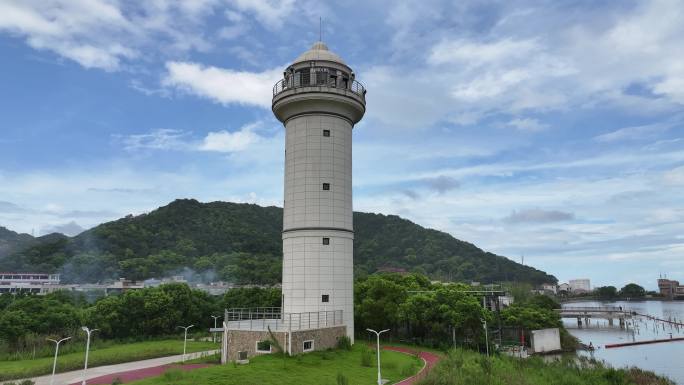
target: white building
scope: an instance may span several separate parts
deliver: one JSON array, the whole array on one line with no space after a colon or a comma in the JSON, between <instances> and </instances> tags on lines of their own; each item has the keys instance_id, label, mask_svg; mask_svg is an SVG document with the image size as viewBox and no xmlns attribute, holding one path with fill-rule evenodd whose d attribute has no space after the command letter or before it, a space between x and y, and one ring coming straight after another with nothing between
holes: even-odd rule
<instances>
[{"instance_id":1,"label":"white building","mask_svg":"<svg viewBox=\"0 0 684 385\"><path fill-rule=\"evenodd\" d=\"M283 313L317 312L342 310L348 336L353 340L354 334L353 295L353 242L354 236L352 218L352 128L365 114L365 90L354 78L354 72L339 56L331 52L323 42L317 42L312 48L301 55L285 70L284 79L275 86L272 109L276 117L284 124L286 132L283 244Z\"/></svg>"},{"instance_id":2,"label":"white building","mask_svg":"<svg viewBox=\"0 0 684 385\"><path fill-rule=\"evenodd\" d=\"M265 341L272 332L290 354L333 348L337 340L345 335L354 341L353 266L352 155L352 130L365 114L365 89L355 78L354 71L322 42L316 42L311 48L296 58L273 88L272 112L285 126L285 182L284 187L282 308L252 309L227 309L225 314L222 362L243 360L253 355L267 353Z\"/></svg>"},{"instance_id":3,"label":"white building","mask_svg":"<svg viewBox=\"0 0 684 385\"><path fill-rule=\"evenodd\" d=\"M21 293L46 294L56 290L59 288L60 280L60 274L28 273L0 273L0 294L7 293Z\"/></svg>"},{"instance_id":4,"label":"white building","mask_svg":"<svg viewBox=\"0 0 684 385\"><path fill-rule=\"evenodd\" d=\"M575 279L573 280L569 280L568 285L569 283L570 290L574 293L586 292L590 292L591 290L590 280L588 279Z\"/></svg>"}]
</instances>

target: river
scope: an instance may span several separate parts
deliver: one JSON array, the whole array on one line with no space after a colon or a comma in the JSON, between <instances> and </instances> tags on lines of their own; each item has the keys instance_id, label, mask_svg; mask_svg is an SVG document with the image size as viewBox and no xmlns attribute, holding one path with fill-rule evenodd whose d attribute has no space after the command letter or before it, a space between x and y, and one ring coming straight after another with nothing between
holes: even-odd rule
<instances>
[{"instance_id":1,"label":"river","mask_svg":"<svg viewBox=\"0 0 684 385\"><path fill-rule=\"evenodd\" d=\"M684 341L671 342L605 349L606 344L665 339L672 337L684 337L684 327L675 327L641 317L628 321L627 329L621 329L616 319L613 327L609 326L607 320L592 320L589 324L578 328L577 319L563 319L564 323L569 332L586 344L592 343L597 349L593 352L581 352L580 354L592 355L596 358L602 360L615 367L627 367L634 366L660 374L668 377L680 385L684 385ZM583 301L563 303L563 307L592 306L621 306L626 309L653 316L662 319L676 319L679 323L684 322L684 301L634 301L596 302Z\"/></svg>"}]
</instances>

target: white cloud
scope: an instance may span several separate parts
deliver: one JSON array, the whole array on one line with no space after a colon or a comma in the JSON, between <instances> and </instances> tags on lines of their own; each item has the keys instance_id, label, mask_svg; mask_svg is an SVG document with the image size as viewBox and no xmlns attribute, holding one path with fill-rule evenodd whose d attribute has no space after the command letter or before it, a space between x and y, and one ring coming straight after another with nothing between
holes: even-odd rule
<instances>
[{"instance_id":1,"label":"white cloud","mask_svg":"<svg viewBox=\"0 0 684 385\"><path fill-rule=\"evenodd\" d=\"M200 151L229 153L242 151L266 139L255 131L264 125L261 120L245 125L235 132L224 130L209 132L201 139L193 138L192 132L173 129L158 129L142 134L133 134L126 136L115 136L123 145L124 150L133 151L144 149L182 151Z\"/></svg>"},{"instance_id":2,"label":"white cloud","mask_svg":"<svg viewBox=\"0 0 684 385\"><path fill-rule=\"evenodd\" d=\"M600 142L613 142L625 140L637 140L647 138L652 138L666 131L672 127L672 124L658 123L654 123L654 124L626 127L596 136L595 139Z\"/></svg>"},{"instance_id":3,"label":"white cloud","mask_svg":"<svg viewBox=\"0 0 684 385\"><path fill-rule=\"evenodd\" d=\"M514 211L508 216L504 218L504 222L515 223L545 223L574 220L574 214L557 210L529 209L523 209L525 210Z\"/></svg>"},{"instance_id":4,"label":"white cloud","mask_svg":"<svg viewBox=\"0 0 684 385\"><path fill-rule=\"evenodd\" d=\"M684 186L684 165L679 167L675 168L664 173L663 177L665 182L669 185L680 186Z\"/></svg>"},{"instance_id":5,"label":"white cloud","mask_svg":"<svg viewBox=\"0 0 684 385\"><path fill-rule=\"evenodd\" d=\"M448 40L444 40L433 46L428 59L428 63L433 64L459 64L469 66L477 66L489 63L498 63L504 60L509 60L513 58L529 58L530 55L537 54L540 50L540 46L533 40L514 40L506 38L501 40L487 43L480 43L469 41L464 39Z\"/></svg>"},{"instance_id":6,"label":"white cloud","mask_svg":"<svg viewBox=\"0 0 684 385\"><path fill-rule=\"evenodd\" d=\"M150 149L165 150L171 150L186 149L188 146L186 139L189 133L173 129L158 129L149 133L141 134L134 134L122 137L117 136L117 138L121 139L126 150Z\"/></svg>"},{"instance_id":7,"label":"white cloud","mask_svg":"<svg viewBox=\"0 0 684 385\"><path fill-rule=\"evenodd\" d=\"M257 126L254 124L243 126L239 131L231 132L223 130L221 131L208 133L199 146L199 149L203 151L226 152L236 152L244 150L261 139L259 135L253 132L253 129Z\"/></svg>"},{"instance_id":8,"label":"white cloud","mask_svg":"<svg viewBox=\"0 0 684 385\"><path fill-rule=\"evenodd\" d=\"M520 131L531 132L537 132L545 130L549 127L548 125L540 122L536 119L530 118L517 118L510 121L507 125L511 126Z\"/></svg>"},{"instance_id":9,"label":"white cloud","mask_svg":"<svg viewBox=\"0 0 684 385\"><path fill-rule=\"evenodd\" d=\"M273 29L281 27L288 17L294 10L295 0L234 0L230 3L240 11L253 13L260 22L267 28Z\"/></svg>"},{"instance_id":10,"label":"white cloud","mask_svg":"<svg viewBox=\"0 0 684 385\"><path fill-rule=\"evenodd\" d=\"M604 8L600 15L568 17L566 8L552 5L521 10L519 3L513 2L497 6L498 22L487 28L446 29L444 25L466 25L479 17L479 8L445 2L430 3L429 11L420 10L418 18L400 12L389 24L406 41L397 43L390 55L397 64L377 66L358 73L369 84L368 100L373 102L374 109L369 109L370 115L392 125L430 125L442 121L470 124L496 114L519 115L530 112L567 111L579 108L615 107L631 113L648 116L657 113L679 111L684 98L684 60L679 53L684 51L684 3L674 0L659 0L638 3L633 7ZM427 52L423 61L416 51L422 49ZM594 10L579 8L578 15ZM450 15L448 23L444 17L445 13ZM644 90L634 92L635 86Z\"/></svg>"},{"instance_id":11,"label":"white cloud","mask_svg":"<svg viewBox=\"0 0 684 385\"><path fill-rule=\"evenodd\" d=\"M101 0L30 0L14 1L0 1L0 30L25 39L26 43L35 49L51 51L64 58L75 61L86 68L97 68L109 71L119 70L130 61L153 53L186 51L194 49L205 50L211 46L205 39L201 28L205 26L202 21L221 1L211 0L180 2L162 0L151 2L125 2Z\"/></svg>"},{"instance_id":12,"label":"white cloud","mask_svg":"<svg viewBox=\"0 0 684 385\"><path fill-rule=\"evenodd\" d=\"M272 88L276 81L282 77L282 70L285 66L261 72L236 71L232 70L205 66L201 64L188 62L167 62L166 67L168 72L162 81L163 85L203 97L225 105L232 104L252 105L267 108L271 107Z\"/></svg>"}]
</instances>

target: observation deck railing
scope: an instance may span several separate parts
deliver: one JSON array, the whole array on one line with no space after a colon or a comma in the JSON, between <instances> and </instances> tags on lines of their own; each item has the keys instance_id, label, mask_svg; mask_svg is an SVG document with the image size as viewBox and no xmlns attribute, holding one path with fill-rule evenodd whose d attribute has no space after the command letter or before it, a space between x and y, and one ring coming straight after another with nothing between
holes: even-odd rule
<instances>
[{"instance_id":1,"label":"observation deck railing","mask_svg":"<svg viewBox=\"0 0 684 385\"><path fill-rule=\"evenodd\" d=\"M273 95L274 97L285 91L307 87L326 87L331 89L344 90L350 91L365 100L366 89L360 82L335 75L325 71L316 72L317 68L312 68L312 72L303 73L299 72L293 73L278 81L273 87Z\"/></svg>"},{"instance_id":2,"label":"observation deck railing","mask_svg":"<svg viewBox=\"0 0 684 385\"><path fill-rule=\"evenodd\" d=\"M312 312L290 313L283 313L279 307L277 308L238 308L226 309L224 324L228 330L246 330L265 331L269 328L273 331L298 330L311 329L343 325L343 311L339 310Z\"/></svg>"}]
</instances>

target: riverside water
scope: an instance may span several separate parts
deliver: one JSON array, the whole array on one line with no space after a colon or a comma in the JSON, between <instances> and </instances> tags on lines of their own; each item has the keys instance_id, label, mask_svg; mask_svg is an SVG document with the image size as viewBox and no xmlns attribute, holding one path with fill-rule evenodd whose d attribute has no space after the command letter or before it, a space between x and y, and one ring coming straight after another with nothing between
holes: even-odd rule
<instances>
[{"instance_id":1,"label":"riverside water","mask_svg":"<svg viewBox=\"0 0 684 385\"><path fill-rule=\"evenodd\" d=\"M684 341L670 342L606 349L604 345L609 344L651 340L684 337L684 327L676 327L640 317L628 321L628 327L624 329L620 328L616 319L613 326L609 326L607 320L592 319L589 324L578 328L577 319L563 319L564 324L570 333L586 344L592 343L596 350L592 352L580 352L580 354L591 356L604 361L616 368L633 366L652 371L668 377L680 385L684 385ZM667 320L672 319L684 324L684 301L613 301L609 302L597 301L565 302L562 307L593 306L621 306L625 309Z\"/></svg>"}]
</instances>

